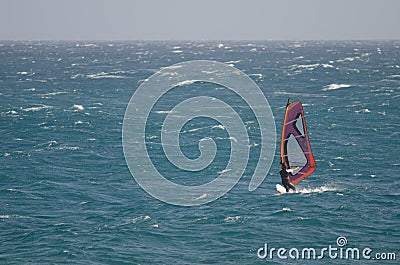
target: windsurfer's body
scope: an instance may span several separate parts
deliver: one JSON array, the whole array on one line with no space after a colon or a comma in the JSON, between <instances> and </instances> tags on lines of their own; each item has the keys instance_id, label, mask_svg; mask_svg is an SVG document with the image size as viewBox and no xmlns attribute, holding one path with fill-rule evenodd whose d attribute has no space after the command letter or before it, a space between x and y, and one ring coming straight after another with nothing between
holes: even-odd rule
<instances>
[{"instance_id":1,"label":"windsurfer's body","mask_svg":"<svg viewBox=\"0 0 400 265\"><path fill-rule=\"evenodd\" d=\"M285 188L287 193L291 189L294 191L296 191L296 189L294 185L290 182L290 173L292 173L299 168L300 167L298 167L291 169L289 167L286 163L282 163L282 168L279 173L280 173L282 182L282 184Z\"/></svg>"},{"instance_id":2,"label":"windsurfer's body","mask_svg":"<svg viewBox=\"0 0 400 265\"><path fill-rule=\"evenodd\" d=\"M282 180L282 185L276 184L277 191L281 194L291 190L296 190L294 186L297 183L312 174L315 170L316 166L310 144L309 137L306 126L305 114L302 103L300 101L290 102L288 100L283 121L280 145L280 160L282 168L280 172ZM290 168L292 165L293 169Z\"/></svg>"}]
</instances>

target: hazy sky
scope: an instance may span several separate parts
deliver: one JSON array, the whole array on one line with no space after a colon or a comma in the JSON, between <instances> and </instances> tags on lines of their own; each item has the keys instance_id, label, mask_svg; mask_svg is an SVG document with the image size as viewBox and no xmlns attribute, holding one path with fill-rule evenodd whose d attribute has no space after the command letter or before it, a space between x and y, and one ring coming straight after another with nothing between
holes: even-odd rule
<instances>
[{"instance_id":1,"label":"hazy sky","mask_svg":"<svg viewBox=\"0 0 400 265\"><path fill-rule=\"evenodd\" d=\"M240 0L91 0L0 0L0 39L7 40L310 40L345 39L349 40L378 39L400 39L400 0Z\"/></svg>"}]
</instances>

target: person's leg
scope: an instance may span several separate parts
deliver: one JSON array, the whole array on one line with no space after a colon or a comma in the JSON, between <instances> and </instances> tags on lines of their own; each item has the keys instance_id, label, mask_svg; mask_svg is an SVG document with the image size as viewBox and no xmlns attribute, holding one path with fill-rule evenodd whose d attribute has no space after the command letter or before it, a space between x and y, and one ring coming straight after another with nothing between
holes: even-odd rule
<instances>
[{"instance_id":1,"label":"person's leg","mask_svg":"<svg viewBox=\"0 0 400 265\"><path fill-rule=\"evenodd\" d=\"M286 181L282 180L282 184L284 188L285 186L286 192L289 192L290 186L289 185L290 183Z\"/></svg>"}]
</instances>

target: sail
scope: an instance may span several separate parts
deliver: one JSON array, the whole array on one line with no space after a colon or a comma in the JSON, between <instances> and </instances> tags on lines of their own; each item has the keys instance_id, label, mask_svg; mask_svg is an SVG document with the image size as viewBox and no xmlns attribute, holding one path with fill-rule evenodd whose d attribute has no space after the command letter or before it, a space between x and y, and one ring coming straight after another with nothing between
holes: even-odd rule
<instances>
[{"instance_id":1,"label":"sail","mask_svg":"<svg viewBox=\"0 0 400 265\"><path fill-rule=\"evenodd\" d=\"M307 177L314 172L316 166L310 145L302 103L299 101L295 101L287 105L283 124L280 149L281 159L282 162L286 162L290 168L300 167L290 175L290 181L294 184Z\"/></svg>"}]
</instances>

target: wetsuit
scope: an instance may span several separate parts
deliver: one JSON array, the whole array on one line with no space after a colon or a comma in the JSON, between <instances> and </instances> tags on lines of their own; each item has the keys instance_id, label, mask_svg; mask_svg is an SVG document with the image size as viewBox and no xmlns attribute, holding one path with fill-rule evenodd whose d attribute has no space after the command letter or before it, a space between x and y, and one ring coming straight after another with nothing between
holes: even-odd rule
<instances>
[{"instance_id":1,"label":"wetsuit","mask_svg":"<svg viewBox=\"0 0 400 265\"><path fill-rule=\"evenodd\" d=\"M296 189L290 181L289 177L290 175L288 171L284 169L281 169L279 173L280 173L282 182L282 184L285 188L288 193L290 189L294 189L292 190L296 191Z\"/></svg>"}]
</instances>

